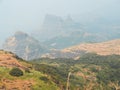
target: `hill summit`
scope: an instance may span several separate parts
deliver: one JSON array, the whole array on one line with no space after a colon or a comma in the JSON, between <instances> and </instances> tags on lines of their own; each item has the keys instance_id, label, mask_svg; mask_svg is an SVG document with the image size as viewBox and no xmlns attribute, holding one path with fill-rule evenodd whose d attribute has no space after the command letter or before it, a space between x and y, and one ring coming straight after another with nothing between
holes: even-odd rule
<instances>
[{"instance_id":1,"label":"hill summit","mask_svg":"<svg viewBox=\"0 0 120 90\"><path fill-rule=\"evenodd\" d=\"M26 69L26 67L21 64L21 61L20 63L18 59L21 59L19 57L14 54L13 53L1 50L0 51L0 66L3 67L11 68L16 67L23 69Z\"/></svg>"},{"instance_id":2,"label":"hill summit","mask_svg":"<svg viewBox=\"0 0 120 90\"><path fill-rule=\"evenodd\" d=\"M5 42L3 46L3 49L7 51L10 51L16 54L20 57L26 60L31 60L32 59L39 58L41 55L42 54L46 52L47 51L46 48L43 47L39 42L39 41L34 38L23 32L19 32L21 31L17 32L12 36L8 38Z\"/></svg>"}]
</instances>

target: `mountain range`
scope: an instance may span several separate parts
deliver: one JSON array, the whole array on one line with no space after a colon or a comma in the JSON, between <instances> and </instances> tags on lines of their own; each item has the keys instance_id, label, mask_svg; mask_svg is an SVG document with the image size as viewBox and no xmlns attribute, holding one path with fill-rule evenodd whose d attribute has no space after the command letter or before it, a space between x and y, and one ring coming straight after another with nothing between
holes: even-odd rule
<instances>
[{"instance_id":1,"label":"mountain range","mask_svg":"<svg viewBox=\"0 0 120 90\"><path fill-rule=\"evenodd\" d=\"M47 45L49 48L62 49L82 43L89 42L102 42L115 39L119 39L120 37L120 30L118 21L113 21L115 22L114 25L111 19L109 23L109 19L104 19L104 17L99 17L94 20L91 22L89 22L89 20L83 23L83 19L81 22L78 16L78 20L75 19L69 15L66 17L62 17L54 15L48 14L47 14L44 19L42 24L38 30L34 31L33 30L32 36L34 37L41 42Z\"/></svg>"},{"instance_id":2,"label":"mountain range","mask_svg":"<svg viewBox=\"0 0 120 90\"><path fill-rule=\"evenodd\" d=\"M92 48L93 46L94 48L94 43L100 43L116 39L119 39L120 37L120 31L118 25L113 25L112 27L112 22L110 23L107 21L103 23L109 27L105 29L102 29L105 26L102 24L99 24L102 25L102 26L99 26L97 19L95 20L96 24L97 28L95 26L92 26L90 25L93 29L89 30L89 25L85 26L81 24L80 20L79 22L76 21L70 16L65 17L65 18L58 16L47 14L40 29L40 30L35 31L35 29L31 35L29 35L26 33L19 31L21 32L17 32L12 36L10 37L4 42L3 47L4 50L10 51L16 54L20 57L27 60L31 60L37 58L49 56L50 58L54 52L53 58L54 57L56 57L60 58L64 57L69 58L75 57L81 54L85 54L83 53L87 51L85 50L79 50L79 48L75 45L80 45L81 48L81 44L83 44L82 46L86 46L87 49L89 50L91 46L89 45L93 44ZM73 47L71 46L76 47L75 50L71 50L79 53L71 53L71 51L66 53L66 48ZM101 27L101 32L99 29L98 31L94 32L94 27L96 29L100 27ZM98 50L100 46L102 48L105 48L98 45ZM87 45L87 42L89 44ZM82 43L86 43L86 44L85 44ZM113 48L115 47L110 47ZM78 50L76 49L77 48L78 48ZM109 32L108 30L109 28ZM104 47L104 43L103 44ZM96 45L95 46L96 48Z\"/></svg>"},{"instance_id":3,"label":"mountain range","mask_svg":"<svg viewBox=\"0 0 120 90\"><path fill-rule=\"evenodd\" d=\"M88 53L96 53L100 55L108 55L115 54L119 55L120 53L120 49L119 51L120 45L120 39L110 40L112 41L107 41L103 42L101 41L95 42L99 39L100 41L100 38L97 39L96 36L94 36L88 33L82 33L80 32L72 34L72 37L68 40L62 39L67 43L63 44L62 45L62 40L61 42L58 42L60 46L61 45L68 47L63 49L58 49L51 47L49 47L50 43L44 44L46 43L41 43L37 40L31 36L28 35L28 34L21 32L16 32L14 35L6 40L3 46L3 49L7 51L10 51L16 54L20 57L26 60L30 60L38 58L72 58L76 59L80 58L80 56L85 54ZM75 38L78 37L80 38L81 36L81 39L77 41L74 38L75 35ZM55 45L59 48L61 48L54 43L53 46ZM89 40L91 40L94 42L89 42ZM51 40L52 43L52 41L54 42L55 40ZM80 42L79 43L75 44L76 42ZM73 43L72 45L70 44Z\"/></svg>"},{"instance_id":4,"label":"mountain range","mask_svg":"<svg viewBox=\"0 0 120 90\"><path fill-rule=\"evenodd\" d=\"M3 90L67 90L98 90L96 89L103 90L115 90L120 89L120 64L120 45L119 32L115 31L108 34L106 33L102 34L98 33L93 33L82 30L77 30L73 31L74 29L68 33L60 34L56 36L48 38L50 39L45 41L39 41L42 39L37 38L37 34L35 38L33 33L31 36L26 33L19 31L17 32L6 40L3 45L3 49L7 51L0 50L0 89ZM41 37L45 35L40 35ZM56 32L54 33L58 33L60 32ZM38 35L39 37L39 32Z\"/></svg>"}]
</instances>

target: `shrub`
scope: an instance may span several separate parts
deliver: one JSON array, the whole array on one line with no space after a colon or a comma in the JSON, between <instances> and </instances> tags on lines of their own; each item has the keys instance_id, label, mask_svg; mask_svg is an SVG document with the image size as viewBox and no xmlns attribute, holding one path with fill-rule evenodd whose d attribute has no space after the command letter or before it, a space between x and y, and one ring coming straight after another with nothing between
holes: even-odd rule
<instances>
[{"instance_id":1,"label":"shrub","mask_svg":"<svg viewBox=\"0 0 120 90\"><path fill-rule=\"evenodd\" d=\"M47 77L43 76L39 78L41 79L39 80L43 80L44 82L48 82L49 80Z\"/></svg>"},{"instance_id":2,"label":"shrub","mask_svg":"<svg viewBox=\"0 0 120 90\"><path fill-rule=\"evenodd\" d=\"M11 76L15 76L20 77L18 76L23 76L23 71L21 69L17 68L13 68L9 73Z\"/></svg>"}]
</instances>

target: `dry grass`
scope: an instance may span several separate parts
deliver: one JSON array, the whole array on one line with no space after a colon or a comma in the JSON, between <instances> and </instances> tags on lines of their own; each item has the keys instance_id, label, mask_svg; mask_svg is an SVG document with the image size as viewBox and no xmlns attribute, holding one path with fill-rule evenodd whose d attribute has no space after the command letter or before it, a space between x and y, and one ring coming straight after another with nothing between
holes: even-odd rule
<instances>
[{"instance_id":1,"label":"dry grass","mask_svg":"<svg viewBox=\"0 0 120 90\"><path fill-rule=\"evenodd\" d=\"M98 43L87 44L86 42L86 44L82 44L68 48L67 48L63 50L61 51L63 52L67 52L65 53L70 52L71 52L75 53L79 51L93 52L98 54L101 55L108 55L115 54L120 55L120 39L116 40L114 40L106 42Z\"/></svg>"}]
</instances>

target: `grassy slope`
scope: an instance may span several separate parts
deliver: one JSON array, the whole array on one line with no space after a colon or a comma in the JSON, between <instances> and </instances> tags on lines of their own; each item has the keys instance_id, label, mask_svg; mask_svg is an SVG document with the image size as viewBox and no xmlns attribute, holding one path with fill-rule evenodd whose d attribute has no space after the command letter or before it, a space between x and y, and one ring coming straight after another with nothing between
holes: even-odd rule
<instances>
[{"instance_id":1,"label":"grassy slope","mask_svg":"<svg viewBox=\"0 0 120 90\"><path fill-rule=\"evenodd\" d=\"M25 81L31 81L33 84L31 88L33 89L31 90L54 90L52 89L56 90L60 90L59 89L55 84L54 82L53 84L53 82L49 80L48 84L47 82L47 85L45 81L40 79L42 77L48 77L46 75L34 70L31 70L31 73L28 73L24 72L24 75L20 77L14 77L10 75L9 74L10 69L9 68L1 67L0 68L0 78L1 82L0 80L0 85L3 85L2 79L4 79L12 81L13 83L16 82L17 79L19 82L19 83L23 83L18 80L20 80L24 82ZM7 83L6 86L7 88ZM16 84L17 86L17 83Z\"/></svg>"},{"instance_id":2,"label":"grassy slope","mask_svg":"<svg viewBox=\"0 0 120 90\"><path fill-rule=\"evenodd\" d=\"M34 63L36 62L35 66L39 66L42 65L42 69L41 67L35 67L37 70L47 74L51 76L53 80L56 84L56 80L57 81L59 88L62 84L64 86L64 90L66 86L67 76L66 75L70 72L72 73L70 77L70 90L78 90L76 89L85 90L114 90L118 88L120 88L120 56L118 55L114 55L102 56L94 54L86 54L78 60L66 59L40 59L33 61ZM44 65L44 69L43 67ZM50 73L49 71L50 69Z\"/></svg>"},{"instance_id":3,"label":"grassy slope","mask_svg":"<svg viewBox=\"0 0 120 90\"><path fill-rule=\"evenodd\" d=\"M34 70L34 68L32 68L32 64L30 64L30 63L20 59L20 58L16 56L11 53L2 51L0 51L0 89L4 89L5 88L9 90L9 89L24 90L22 89L29 90L54 90L52 89L56 90L60 90L57 86L53 81L52 82L48 76L47 78L47 75L40 72ZM8 73L10 72L12 68L17 67L19 68L19 64L20 66L20 70L21 68L24 73L24 75L19 77L12 76ZM31 72L26 72L26 70L27 69ZM44 81L47 79L48 82ZM45 78L46 79L41 79L41 78Z\"/></svg>"},{"instance_id":4,"label":"grassy slope","mask_svg":"<svg viewBox=\"0 0 120 90\"><path fill-rule=\"evenodd\" d=\"M12 59L8 60L9 55L11 58L17 59L17 64L25 67L31 71L29 73L24 71L26 70L23 68L24 75L20 77L14 77L10 75L9 74L10 71L14 66L15 65L8 67L0 67L0 88L5 88L9 89L14 88L20 88L17 90L65 90L66 88L67 76L69 72L73 73L70 75L70 87L69 85L70 90L116 90L120 88L120 56L118 55L100 56L101 55L91 54L87 54L83 56L78 60L66 59L40 59L29 62L24 61L17 57L11 57L12 56L7 54L6 60L7 62L11 60ZM4 53L4 57L5 59L5 55ZM10 64L6 65L8 66ZM26 89L23 88L25 87Z\"/></svg>"}]
</instances>

